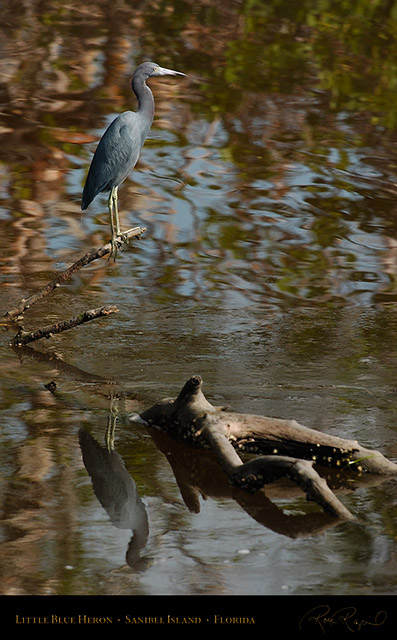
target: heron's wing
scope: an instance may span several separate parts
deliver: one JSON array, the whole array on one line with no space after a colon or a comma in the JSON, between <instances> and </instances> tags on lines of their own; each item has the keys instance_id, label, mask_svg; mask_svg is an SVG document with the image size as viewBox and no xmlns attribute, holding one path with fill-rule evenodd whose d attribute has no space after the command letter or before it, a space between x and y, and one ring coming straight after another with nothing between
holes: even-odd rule
<instances>
[{"instance_id":1,"label":"heron's wing","mask_svg":"<svg viewBox=\"0 0 397 640\"><path fill-rule=\"evenodd\" d=\"M83 192L82 203L82 209L87 208L97 194L103 191L107 191L123 182L137 162L143 144L139 119L135 112L125 112L117 117L107 128L100 141L93 157Z\"/></svg>"},{"instance_id":2,"label":"heron's wing","mask_svg":"<svg viewBox=\"0 0 397 640\"><path fill-rule=\"evenodd\" d=\"M116 118L107 129L101 140L97 150L105 180L112 181L113 186L120 184L128 175L135 165L137 161L142 147L138 120L135 112L125 112Z\"/></svg>"}]
</instances>

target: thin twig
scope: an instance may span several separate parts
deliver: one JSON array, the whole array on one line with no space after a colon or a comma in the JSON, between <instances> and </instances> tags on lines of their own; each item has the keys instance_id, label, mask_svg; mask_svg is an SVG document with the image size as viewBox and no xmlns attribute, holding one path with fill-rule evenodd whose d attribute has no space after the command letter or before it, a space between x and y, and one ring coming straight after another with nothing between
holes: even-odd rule
<instances>
[{"instance_id":1,"label":"thin twig","mask_svg":"<svg viewBox=\"0 0 397 640\"><path fill-rule=\"evenodd\" d=\"M10 344L14 347L19 347L43 338L49 339L54 335L70 329L100 317L105 317L118 312L118 308L114 305L107 306L86 311L79 315L64 321L56 323L50 326L45 327L32 332L28 332L21 329L13 339Z\"/></svg>"},{"instance_id":2,"label":"thin twig","mask_svg":"<svg viewBox=\"0 0 397 640\"><path fill-rule=\"evenodd\" d=\"M95 260L103 257L110 253L111 249L111 243L108 243L96 251L86 254L60 274L43 288L26 299L24 297L15 307L4 314L4 318L10 322L14 320L32 306L56 288L63 284L73 275L82 268ZM134 237L139 239L146 230L145 228L135 227L125 232L115 240L120 245Z\"/></svg>"}]
</instances>

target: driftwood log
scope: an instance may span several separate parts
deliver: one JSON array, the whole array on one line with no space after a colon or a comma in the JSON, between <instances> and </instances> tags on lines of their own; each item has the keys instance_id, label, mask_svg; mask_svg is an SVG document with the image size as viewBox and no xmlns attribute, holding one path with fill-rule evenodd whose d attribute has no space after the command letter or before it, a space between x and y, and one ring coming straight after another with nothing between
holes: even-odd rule
<instances>
[{"instance_id":1,"label":"driftwood log","mask_svg":"<svg viewBox=\"0 0 397 640\"><path fill-rule=\"evenodd\" d=\"M202 380L200 376L194 376L187 381L176 399L168 398L160 401L139 415L146 424L162 429L178 440L182 440L192 445L212 449L231 484L251 493L282 477L287 477L303 489L308 499L317 502L325 512L339 518L352 519L352 515L333 493L315 468L322 467L347 468L353 473L397 474L397 465L387 459L379 452L363 448L358 442L328 435L304 426L293 420L285 420L255 415L234 413L223 408L214 406L206 399L202 391ZM239 453L254 454L258 455L244 463Z\"/></svg>"}]
</instances>

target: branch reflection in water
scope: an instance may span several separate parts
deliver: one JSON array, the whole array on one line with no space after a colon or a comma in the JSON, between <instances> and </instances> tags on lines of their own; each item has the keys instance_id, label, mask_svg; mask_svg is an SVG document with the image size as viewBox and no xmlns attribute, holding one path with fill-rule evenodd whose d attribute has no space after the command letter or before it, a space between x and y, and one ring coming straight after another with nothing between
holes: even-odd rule
<instances>
[{"instance_id":1,"label":"branch reflection in water","mask_svg":"<svg viewBox=\"0 0 397 640\"><path fill-rule=\"evenodd\" d=\"M321 535L327 530L341 525L341 520L319 511L303 513L302 505L303 491L287 479L275 481L253 495L232 486L220 466L213 452L208 450L198 450L189 445L175 440L159 428L145 425L145 429L151 437L159 451L165 456L172 470L182 498L185 505L191 513L200 513L200 496L211 497L217 500L227 498L235 501L252 519L270 530L293 539ZM109 517L112 524L119 529L131 529L132 537L126 551L126 563L133 570L145 570L149 561L141 556L149 538L149 526L147 510L138 493L137 486L123 459L114 447L117 416L116 404L112 399L108 423L103 446L83 428L79 432L79 440L84 465L90 477L95 495ZM352 485L351 476L328 469L323 472L330 487L345 494L360 486L374 486L384 481L384 477L365 474ZM132 428L142 428L143 423L138 414L131 414L130 421Z\"/></svg>"}]
</instances>

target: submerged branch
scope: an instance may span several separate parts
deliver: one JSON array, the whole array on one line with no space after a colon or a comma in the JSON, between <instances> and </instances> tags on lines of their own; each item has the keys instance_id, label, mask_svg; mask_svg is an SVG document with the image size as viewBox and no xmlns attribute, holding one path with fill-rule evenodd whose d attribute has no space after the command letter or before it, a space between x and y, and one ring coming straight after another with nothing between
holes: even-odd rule
<instances>
[{"instance_id":1,"label":"submerged branch","mask_svg":"<svg viewBox=\"0 0 397 640\"><path fill-rule=\"evenodd\" d=\"M256 492L264 486L284 476L288 478L300 487L306 493L307 499L318 503L325 512L335 517L347 520L354 519L349 511L339 500L313 467L314 462L285 456L260 456L244 464L225 433L220 429L219 416L206 415L202 421L200 432L217 457L221 466L232 484L247 492Z\"/></svg>"},{"instance_id":2,"label":"submerged branch","mask_svg":"<svg viewBox=\"0 0 397 640\"><path fill-rule=\"evenodd\" d=\"M105 317L118 312L118 308L114 305L107 306L86 311L79 315L64 321L56 323L50 326L45 327L29 333L21 328L11 342L12 346L19 347L43 338L50 338L54 335L101 317Z\"/></svg>"},{"instance_id":3,"label":"submerged branch","mask_svg":"<svg viewBox=\"0 0 397 640\"><path fill-rule=\"evenodd\" d=\"M104 257L111 252L111 243L108 243L96 251L86 254L60 274L44 287L26 299L24 297L15 307L4 314L4 319L10 322L16 319L34 304L38 302L55 289L66 282L67 280L82 268L97 259ZM115 240L122 246L125 236L129 240L132 238L140 239L141 235L147 230L145 228L135 227L125 232Z\"/></svg>"}]
</instances>

